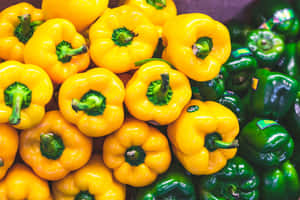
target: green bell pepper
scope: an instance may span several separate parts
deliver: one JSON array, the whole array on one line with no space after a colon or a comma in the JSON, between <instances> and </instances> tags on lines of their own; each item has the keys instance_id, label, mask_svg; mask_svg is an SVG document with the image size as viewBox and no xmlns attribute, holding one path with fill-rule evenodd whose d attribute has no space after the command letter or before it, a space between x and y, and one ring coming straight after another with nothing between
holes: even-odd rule
<instances>
[{"instance_id":1,"label":"green bell pepper","mask_svg":"<svg viewBox=\"0 0 300 200\"><path fill-rule=\"evenodd\" d=\"M237 200L235 199L244 200L257 200L259 197L259 178L251 165L246 162L242 157L236 156L236 157L228 161L226 166L220 171L214 174L206 176L200 179L199 189L200 193L200 199L203 200Z\"/></svg>"},{"instance_id":2,"label":"green bell pepper","mask_svg":"<svg viewBox=\"0 0 300 200\"><path fill-rule=\"evenodd\" d=\"M248 33L253 29L248 24L234 20L231 20L227 25L227 27L229 31L231 39L231 41L235 43L243 44L247 41L246 40Z\"/></svg>"},{"instance_id":3,"label":"green bell pepper","mask_svg":"<svg viewBox=\"0 0 300 200\"><path fill-rule=\"evenodd\" d=\"M278 62L284 51L285 45L284 41L281 36L280 36L269 30L259 29L257 29L252 31L248 34L247 39L246 45L253 53L258 62L258 64L262 67L273 67Z\"/></svg>"},{"instance_id":4,"label":"green bell pepper","mask_svg":"<svg viewBox=\"0 0 300 200\"><path fill-rule=\"evenodd\" d=\"M294 141L285 128L276 122L272 120L267 120L259 118L255 118L255 119L248 123L242 130L239 136L240 146L239 150L241 154L254 164L260 167L274 167L279 165L283 162L287 160L292 156L294 148Z\"/></svg>"},{"instance_id":5,"label":"green bell pepper","mask_svg":"<svg viewBox=\"0 0 300 200\"><path fill-rule=\"evenodd\" d=\"M287 126L285 126L294 138L300 139L300 91L298 91L297 94L296 100L294 101L292 106L291 107L291 108L284 118L283 119L283 123Z\"/></svg>"},{"instance_id":6,"label":"green bell pepper","mask_svg":"<svg viewBox=\"0 0 300 200\"><path fill-rule=\"evenodd\" d=\"M297 200L299 196L299 179L298 174L296 170L292 164L288 161L285 161L280 167L272 169L265 171L261 177L261 195L263 200Z\"/></svg>"}]
</instances>

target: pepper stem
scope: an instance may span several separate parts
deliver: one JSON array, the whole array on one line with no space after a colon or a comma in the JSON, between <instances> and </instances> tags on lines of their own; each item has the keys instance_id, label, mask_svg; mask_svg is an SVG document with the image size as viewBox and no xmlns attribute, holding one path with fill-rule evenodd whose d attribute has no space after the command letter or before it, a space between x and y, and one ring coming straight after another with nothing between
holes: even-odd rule
<instances>
[{"instance_id":1,"label":"pepper stem","mask_svg":"<svg viewBox=\"0 0 300 200\"><path fill-rule=\"evenodd\" d=\"M235 141L228 143L229 142L225 142L221 140L215 140L214 142L216 147L218 148L227 149L235 148L239 147L239 145L238 140L233 140Z\"/></svg>"},{"instance_id":2,"label":"pepper stem","mask_svg":"<svg viewBox=\"0 0 300 200\"><path fill-rule=\"evenodd\" d=\"M263 38L259 40L258 41L258 46L265 51L267 51L273 48L273 43L271 39Z\"/></svg>"},{"instance_id":3,"label":"pepper stem","mask_svg":"<svg viewBox=\"0 0 300 200\"><path fill-rule=\"evenodd\" d=\"M15 95L13 97L12 109L12 113L9 118L9 123L12 125L16 125L20 123L21 107L22 107L23 99L23 94L21 93L15 93Z\"/></svg>"},{"instance_id":4,"label":"pepper stem","mask_svg":"<svg viewBox=\"0 0 300 200\"><path fill-rule=\"evenodd\" d=\"M95 199L94 195L90 194L90 192L88 191L82 191L76 195L74 200L95 200Z\"/></svg>"},{"instance_id":5,"label":"pepper stem","mask_svg":"<svg viewBox=\"0 0 300 200\"><path fill-rule=\"evenodd\" d=\"M46 133L40 135L40 146L41 154L44 156L49 159L56 160L61 156L65 148L64 144L60 136L57 135L53 133Z\"/></svg>"},{"instance_id":6,"label":"pepper stem","mask_svg":"<svg viewBox=\"0 0 300 200\"><path fill-rule=\"evenodd\" d=\"M166 0L146 0L147 3L159 10L164 9L162 8L166 7Z\"/></svg>"},{"instance_id":7,"label":"pepper stem","mask_svg":"<svg viewBox=\"0 0 300 200\"><path fill-rule=\"evenodd\" d=\"M238 190L236 186L232 184L229 186L229 190L231 194L235 199L239 199L240 195L238 192Z\"/></svg>"},{"instance_id":8,"label":"pepper stem","mask_svg":"<svg viewBox=\"0 0 300 200\"><path fill-rule=\"evenodd\" d=\"M128 148L126 152L125 153L125 161L131 165L133 166L137 166L145 162L144 161L146 155L144 150L139 146L133 146L129 148Z\"/></svg>"},{"instance_id":9,"label":"pepper stem","mask_svg":"<svg viewBox=\"0 0 300 200\"><path fill-rule=\"evenodd\" d=\"M70 62L72 58L72 56L74 56L86 53L88 49L87 46L88 45L82 45L81 47L74 49L72 47L70 43L66 41L61 41L56 47L56 53L58 57L58 60L64 63Z\"/></svg>"},{"instance_id":10,"label":"pepper stem","mask_svg":"<svg viewBox=\"0 0 300 200\"><path fill-rule=\"evenodd\" d=\"M133 32L129 30L125 27L122 28L119 28L114 30L112 35L112 39L116 45L121 46L126 46L130 45L135 36L139 36Z\"/></svg>"},{"instance_id":11,"label":"pepper stem","mask_svg":"<svg viewBox=\"0 0 300 200\"><path fill-rule=\"evenodd\" d=\"M220 134L216 132L209 134L205 136L205 147L211 152L215 151L215 150L220 148L221 149L228 149L237 148L239 145L238 140L235 140L231 142L226 142L222 141L222 138Z\"/></svg>"},{"instance_id":12,"label":"pepper stem","mask_svg":"<svg viewBox=\"0 0 300 200\"><path fill-rule=\"evenodd\" d=\"M207 37L201 37L203 38L199 38L196 43L192 46L193 53L199 58L204 59L208 56L211 51L213 46L212 39Z\"/></svg>"},{"instance_id":13,"label":"pepper stem","mask_svg":"<svg viewBox=\"0 0 300 200\"><path fill-rule=\"evenodd\" d=\"M4 166L4 161L1 157L0 160L0 167Z\"/></svg>"}]
</instances>

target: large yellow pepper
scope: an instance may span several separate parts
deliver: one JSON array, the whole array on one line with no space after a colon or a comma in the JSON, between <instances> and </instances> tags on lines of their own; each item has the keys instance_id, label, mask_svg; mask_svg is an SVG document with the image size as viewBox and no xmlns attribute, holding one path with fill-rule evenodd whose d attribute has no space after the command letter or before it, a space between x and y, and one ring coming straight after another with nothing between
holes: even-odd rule
<instances>
[{"instance_id":1,"label":"large yellow pepper","mask_svg":"<svg viewBox=\"0 0 300 200\"><path fill-rule=\"evenodd\" d=\"M95 68L84 73L76 74L65 81L60 88L59 97L59 104L60 110L65 118L72 123L77 125L80 131L89 136L94 137L100 137L111 133L116 130L122 125L124 118L124 114L123 103L125 95L125 90L122 82L115 74L108 70L103 68Z\"/></svg>"},{"instance_id":2,"label":"large yellow pepper","mask_svg":"<svg viewBox=\"0 0 300 200\"><path fill-rule=\"evenodd\" d=\"M94 22L104 11L107 8L109 0L54 0L42 0L42 9L46 19L57 18L63 18L68 20L72 22L75 26L78 31L81 32L88 28L88 26Z\"/></svg>"},{"instance_id":3,"label":"large yellow pepper","mask_svg":"<svg viewBox=\"0 0 300 200\"><path fill-rule=\"evenodd\" d=\"M164 173L168 168L171 162L171 154L167 138L159 131L143 122L135 119L127 119L120 129L105 139L103 147L103 156L104 162L108 167L113 169L114 175L117 180L124 184L127 184L136 187L142 187L151 184L159 174Z\"/></svg>"},{"instance_id":4,"label":"large yellow pepper","mask_svg":"<svg viewBox=\"0 0 300 200\"><path fill-rule=\"evenodd\" d=\"M163 29L163 38L164 42L167 46L162 57L172 63L176 68L184 73L189 77L197 81L207 81L212 79L218 75L221 67L225 63L229 57L231 52L231 44L229 32L225 26L219 22L214 20L208 16L203 14L198 13L196 14L185 14L179 15L173 18L166 23Z\"/></svg>"},{"instance_id":5,"label":"large yellow pepper","mask_svg":"<svg viewBox=\"0 0 300 200\"><path fill-rule=\"evenodd\" d=\"M83 71L88 67L90 62L89 55L87 48L86 42L83 36L76 32L76 30L73 24L67 20L63 19L51 19L46 22L38 27L34 34L31 38L27 43L24 50L24 55L25 63L35 64L41 67L48 73L52 80L56 83L61 83L69 77L74 74L78 72Z\"/></svg>"},{"instance_id":6,"label":"large yellow pepper","mask_svg":"<svg viewBox=\"0 0 300 200\"><path fill-rule=\"evenodd\" d=\"M24 61L24 47L26 43L31 37L37 26L38 26L42 23L44 18L41 10L33 7L31 4L23 2L12 6L5 9L0 13L0 58L6 60L14 60L22 62Z\"/></svg>"},{"instance_id":7,"label":"large yellow pepper","mask_svg":"<svg viewBox=\"0 0 300 200\"><path fill-rule=\"evenodd\" d=\"M168 128L168 135L172 145L175 155L186 169L193 174L198 175L205 175L212 174L222 169L226 164L228 159L230 159L234 157L237 151L238 142L235 139L239 132L239 125L237 117L227 108L222 105L215 102L202 102L199 100L192 100L185 108L180 117L172 124Z\"/></svg>"},{"instance_id":8,"label":"large yellow pepper","mask_svg":"<svg viewBox=\"0 0 300 200\"><path fill-rule=\"evenodd\" d=\"M22 164L16 163L9 171L5 179L0 182L0 199L3 200L25 200L23 199L30 200L52 200L49 187L48 182L35 175L28 167Z\"/></svg>"},{"instance_id":9,"label":"large yellow pepper","mask_svg":"<svg viewBox=\"0 0 300 200\"><path fill-rule=\"evenodd\" d=\"M166 125L176 120L180 114L185 105L190 101L192 93L188 78L182 73L173 69L166 63L162 61L153 61L147 62L137 70L131 80L127 83L125 101L127 107L130 113L137 119L145 121L153 121L161 125Z\"/></svg>"},{"instance_id":10,"label":"large yellow pepper","mask_svg":"<svg viewBox=\"0 0 300 200\"><path fill-rule=\"evenodd\" d=\"M99 18L96 23L91 26L89 36L91 45L90 47L91 57L95 64L100 67L106 68L116 73L123 73L136 68L134 62L144 59L151 58L156 48L159 36L156 28L145 15L142 14L138 9L125 5L120 7L106 10L101 18Z\"/></svg>"},{"instance_id":11,"label":"large yellow pepper","mask_svg":"<svg viewBox=\"0 0 300 200\"><path fill-rule=\"evenodd\" d=\"M8 122L16 128L21 129L25 129L33 127L41 121L44 115L45 111L45 106L50 100L52 96L53 92L53 88L52 83L49 77L45 71L38 67L33 65L23 64L16 61L7 61L0 64L0 123L6 123Z\"/></svg>"},{"instance_id":12,"label":"large yellow pepper","mask_svg":"<svg viewBox=\"0 0 300 200\"><path fill-rule=\"evenodd\" d=\"M8 169L10 168L14 161L18 149L19 139L17 131L9 126L5 124L0 124L0 144L1 148L0 155L0 181L6 174Z\"/></svg>"},{"instance_id":13,"label":"large yellow pepper","mask_svg":"<svg viewBox=\"0 0 300 200\"><path fill-rule=\"evenodd\" d=\"M63 179L55 182L52 185L53 193L53 197L57 200L119 200L125 200L126 193L125 186L117 182L113 179L111 171L105 166L101 158L97 155L93 155L89 162L82 168L70 174Z\"/></svg>"},{"instance_id":14,"label":"large yellow pepper","mask_svg":"<svg viewBox=\"0 0 300 200\"><path fill-rule=\"evenodd\" d=\"M91 155L92 149L92 140L81 133L78 129L67 122L58 111L47 112L42 122L36 127L23 131L20 136L20 154L25 163L27 163L34 171L39 176L47 180L57 180L65 177L68 173L81 167L87 163Z\"/></svg>"}]
</instances>

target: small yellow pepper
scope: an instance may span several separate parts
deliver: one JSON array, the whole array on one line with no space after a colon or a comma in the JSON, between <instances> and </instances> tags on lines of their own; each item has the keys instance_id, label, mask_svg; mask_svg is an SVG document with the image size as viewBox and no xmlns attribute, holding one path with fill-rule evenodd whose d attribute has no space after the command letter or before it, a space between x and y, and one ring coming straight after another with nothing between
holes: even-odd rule
<instances>
[{"instance_id":1,"label":"small yellow pepper","mask_svg":"<svg viewBox=\"0 0 300 200\"><path fill-rule=\"evenodd\" d=\"M100 137L111 133L116 130L122 125L124 118L124 114L123 103L125 95L125 90L122 82L115 74L108 70L103 68L95 68L83 73L81 73L74 75L65 81L62 85L59 92L59 104L60 110L65 118L70 122L74 124L85 134L92 137Z\"/></svg>"},{"instance_id":2,"label":"small yellow pepper","mask_svg":"<svg viewBox=\"0 0 300 200\"><path fill-rule=\"evenodd\" d=\"M78 129L67 122L58 111L47 112L42 122L36 127L23 131L20 136L20 154L25 163L32 167L35 173L46 180L57 180L62 178L72 171L78 169L86 164L91 156L92 148L92 140L81 133Z\"/></svg>"},{"instance_id":3,"label":"small yellow pepper","mask_svg":"<svg viewBox=\"0 0 300 200\"><path fill-rule=\"evenodd\" d=\"M22 164L17 163L10 169L5 179L0 182L0 199L3 200L25 200L23 199L30 200L52 200L49 187L48 182L35 175L28 167Z\"/></svg>"},{"instance_id":4,"label":"small yellow pepper","mask_svg":"<svg viewBox=\"0 0 300 200\"><path fill-rule=\"evenodd\" d=\"M90 29L89 36L91 45L90 48L91 57L95 64L100 67L106 68L116 73L122 73L136 68L134 62L144 59L151 58L156 48L159 36L156 28L145 15L142 14L138 9L125 5L120 7L111 9L107 9L104 13Z\"/></svg>"},{"instance_id":5,"label":"small yellow pepper","mask_svg":"<svg viewBox=\"0 0 300 200\"><path fill-rule=\"evenodd\" d=\"M135 73L126 86L126 90L125 103L130 113L137 119L145 121L153 121L161 125L169 124L177 119L185 105L190 101L192 94L191 87L188 78L182 73L171 68L168 64L163 61L157 60L145 62ZM146 61L141 61L142 63Z\"/></svg>"},{"instance_id":6,"label":"small yellow pepper","mask_svg":"<svg viewBox=\"0 0 300 200\"><path fill-rule=\"evenodd\" d=\"M17 131L9 126L5 124L0 124L0 144L1 148L0 155L0 181L6 174L8 169L10 168L14 161L18 149L19 139Z\"/></svg>"},{"instance_id":7,"label":"small yellow pepper","mask_svg":"<svg viewBox=\"0 0 300 200\"><path fill-rule=\"evenodd\" d=\"M14 60L22 62L24 61L24 47L26 43L32 36L37 26L38 26L42 23L44 18L41 10L33 7L31 4L23 2L12 6L5 9L0 13L0 58L6 60Z\"/></svg>"},{"instance_id":8,"label":"small yellow pepper","mask_svg":"<svg viewBox=\"0 0 300 200\"><path fill-rule=\"evenodd\" d=\"M16 128L21 129L25 129L30 128L38 124L42 119L44 115L45 111L45 106L50 100L52 96L53 92L53 88L52 83L49 77L45 71L38 67L33 65L25 64L20 63L16 61L7 61L0 64L0 123L6 123L8 122Z\"/></svg>"},{"instance_id":9,"label":"small yellow pepper","mask_svg":"<svg viewBox=\"0 0 300 200\"><path fill-rule=\"evenodd\" d=\"M225 26L219 22L214 20L208 16L203 14L198 13L196 14L184 14L174 17L165 24L163 30L163 38L165 45L167 45L162 57L170 62L179 70L186 74L188 77L197 81L207 81L216 77L219 73L221 66L226 62L230 55L231 51L231 44L229 32Z\"/></svg>"},{"instance_id":10,"label":"small yellow pepper","mask_svg":"<svg viewBox=\"0 0 300 200\"><path fill-rule=\"evenodd\" d=\"M73 24L67 20L63 19L52 19L47 21L39 27L31 38L27 43L24 50L24 55L25 63L38 65L44 69L55 83L61 83L65 80L72 75L85 70L89 65L90 60L86 42L83 36L76 32L76 30Z\"/></svg>"},{"instance_id":11,"label":"small yellow pepper","mask_svg":"<svg viewBox=\"0 0 300 200\"><path fill-rule=\"evenodd\" d=\"M113 179L111 171L105 166L101 158L97 155L93 155L89 162L82 168L70 174L63 179L55 182L52 184L53 192L53 197L57 200L119 200L125 200L126 195L125 186L117 182Z\"/></svg>"},{"instance_id":12,"label":"small yellow pepper","mask_svg":"<svg viewBox=\"0 0 300 200\"><path fill-rule=\"evenodd\" d=\"M172 124L168 128L168 136L172 144L173 149L176 156L184 167L191 173L197 175L206 175L215 173L223 168L226 164L228 159L230 159L234 157L237 151L238 142L235 139L239 132L239 125L237 117L227 108L220 104L211 101L203 102L199 100L192 100L185 108L180 117Z\"/></svg>"},{"instance_id":13,"label":"small yellow pepper","mask_svg":"<svg viewBox=\"0 0 300 200\"><path fill-rule=\"evenodd\" d=\"M167 138L159 131L143 122L135 119L127 119L123 125L119 130L105 138L103 149L103 159L106 166L113 169L114 175L117 180L124 184L127 184L136 187L142 187L150 184L155 181L156 177L167 170L171 162L171 154Z\"/></svg>"}]
</instances>

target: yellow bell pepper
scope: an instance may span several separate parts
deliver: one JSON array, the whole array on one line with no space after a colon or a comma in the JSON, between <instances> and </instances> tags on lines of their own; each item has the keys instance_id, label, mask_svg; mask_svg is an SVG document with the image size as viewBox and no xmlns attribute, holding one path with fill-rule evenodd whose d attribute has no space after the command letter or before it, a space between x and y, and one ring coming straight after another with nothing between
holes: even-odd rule
<instances>
[{"instance_id":1,"label":"yellow bell pepper","mask_svg":"<svg viewBox=\"0 0 300 200\"><path fill-rule=\"evenodd\" d=\"M125 186L117 182L113 179L111 171L105 166L101 158L97 155L93 155L90 161L82 168L70 174L63 179L52 183L52 187L53 191L53 197L57 200L120 200L125 200L126 195Z\"/></svg>"},{"instance_id":2,"label":"yellow bell pepper","mask_svg":"<svg viewBox=\"0 0 300 200\"><path fill-rule=\"evenodd\" d=\"M163 39L166 47L162 57L170 62L179 70L186 74L188 77L197 81L207 81L212 79L218 75L221 67L225 63L229 57L231 52L231 45L230 36L227 28L219 22L214 20L208 16L203 14L198 13L196 14L184 14L174 17L165 24L163 30Z\"/></svg>"},{"instance_id":3,"label":"yellow bell pepper","mask_svg":"<svg viewBox=\"0 0 300 200\"><path fill-rule=\"evenodd\" d=\"M52 96L53 92L53 88L52 83L49 77L45 71L38 67L33 65L28 65L20 63L16 61L7 61L0 64L0 123L6 123L8 122L16 128L21 129L25 129L33 127L41 121L44 115L45 111L45 106L50 100Z\"/></svg>"},{"instance_id":4,"label":"yellow bell pepper","mask_svg":"<svg viewBox=\"0 0 300 200\"><path fill-rule=\"evenodd\" d=\"M125 90L122 82L115 74L108 70L103 68L94 68L84 73L76 74L65 81L62 85L59 92L59 104L60 110L65 118L70 122L76 125L80 131L89 136L94 137L100 137L111 133L116 130L122 125L124 118L124 114L123 103L125 95Z\"/></svg>"},{"instance_id":5,"label":"yellow bell pepper","mask_svg":"<svg viewBox=\"0 0 300 200\"><path fill-rule=\"evenodd\" d=\"M14 60L22 62L24 61L24 47L26 43L32 36L37 26L38 26L42 23L44 19L43 14L41 10L33 7L31 4L23 2L12 6L5 9L0 13L0 58L6 60Z\"/></svg>"},{"instance_id":6,"label":"yellow bell pepper","mask_svg":"<svg viewBox=\"0 0 300 200\"><path fill-rule=\"evenodd\" d=\"M91 26L89 34L90 42L90 49L91 57L95 64L100 67L106 68L116 73L123 73L136 68L134 62L144 59L151 58L156 48L159 36L156 28L146 16L141 13L138 9L125 5L120 7L106 10L102 16L98 19L96 23Z\"/></svg>"},{"instance_id":7,"label":"yellow bell pepper","mask_svg":"<svg viewBox=\"0 0 300 200\"><path fill-rule=\"evenodd\" d=\"M209 101L205 102L201 102L200 100L192 100L185 108L180 117L172 124L168 128L168 136L172 144L173 150L174 153L186 170L195 175L206 175L215 173L223 168L226 164L228 159L230 159L234 157L237 151L238 142L235 139L239 132L239 125L237 117L229 109L218 103Z\"/></svg>"},{"instance_id":8,"label":"yellow bell pepper","mask_svg":"<svg viewBox=\"0 0 300 200\"><path fill-rule=\"evenodd\" d=\"M191 87L188 78L182 73L173 69L165 62L158 60L159 61L154 60L145 63L136 71L131 80L127 83L126 88L125 103L130 113L137 119L145 121L153 121L161 125L169 124L177 119L185 105L190 101L192 94ZM141 61L142 63L146 61Z\"/></svg>"},{"instance_id":9,"label":"yellow bell pepper","mask_svg":"<svg viewBox=\"0 0 300 200\"><path fill-rule=\"evenodd\" d=\"M109 0L54 0L42 0L42 9L46 19L57 18L63 18L68 20L72 22L76 27L77 31L81 32L88 28L88 26L94 22L107 8Z\"/></svg>"},{"instance_id":10,"label":"yellow bell pepper","mask_svg":"<svg viewBox=\"0 0 300 200\"><path fill-rule=\"evenodd\" d=\"M78 129L67 122L58 111L51 111L46 113L45 117L41 123L33 128L23 131L20 136L20 154L25 163L27 163L34 171L39 176L47 180L57 180L62 178L72 171L78 169L86 164L91 156L92 148L92 140L81 133Z\"/></svg>"},{"instance_id":11,"label":"yellow bell pepper","mask_svg":"<svg viewBox=\"0 0 300 200\"><path fill-rule=\"evenodd\" d=\"M18 149L19 139L17 131L9 126L5 124L0 124L0 144L1 148L0 155L0 181L6 174L8 169L10 168L14 161Z\"/></svg>"},{"instance_id":12,"label":"yellow bell pepper","mask_svg":"<svg viewBox=\"0 0 300 200\"><path fill-rule=\"evenodd\" d=\"M90 60L89 55L87 48L86 42L83 36L76 32L76 30L73 24L67 20L63 19L52 19L47 21L39 27L31 38L27 43L24 50L24 55L25 63L31 64L35 64L43 68L49 75L54 82L59 84L66 80L66 79L72 75L85 70L89 65Z\"/></svg>"},{"instance_id":13,"label":"yellow bell pepper","mask_svg":"<svg viewBox=\"0 0 300 200\"><path fill-rule=\"evenodd\" d=\"M171 162L171 154L167 138L159 131L143 122L135 119L127 119L121 128L113 134L106 137L103 146L103 158L105 165L112 169L115 177L119 182L136 187L142 187L150 184L155 181L158 175L165 172L168 168Z\"/></svg>"},{"instance_id":14,"label":"yellow bell pepper","mask_svg":"<svg viewBox=\"0 0 300 200\"><path fill-rule=\"evenodd\" d=\"M0 182L0 199L3 200L25 200L23 199L30 200L52 200L49 187L48 182L35 175L28 167L22 164L16 163L9 171L5 179Z\"/></svg>"}]
</instances>

